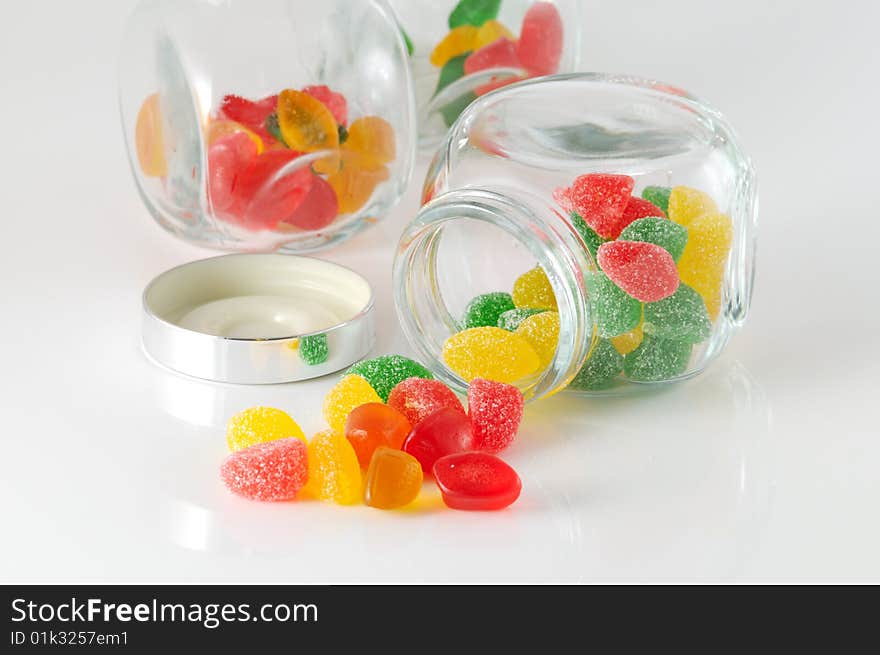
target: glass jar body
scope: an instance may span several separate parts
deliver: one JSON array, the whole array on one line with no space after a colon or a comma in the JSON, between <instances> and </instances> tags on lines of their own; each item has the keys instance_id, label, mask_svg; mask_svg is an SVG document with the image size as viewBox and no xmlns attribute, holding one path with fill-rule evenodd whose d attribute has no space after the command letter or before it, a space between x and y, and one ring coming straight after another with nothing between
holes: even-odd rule
<instances>
[{"instance_id":1,"label":"glass jar body","mask_svg":"<svg viewBox=\"0 0 880 655\"><path fill-rule=\"evenodd\" d=\"M388 211L399 200L411 176L415 144L414 100L406 51L391 9L384 0L333 0L316 4L300 0L231 0L222 4L205 0L143 0L130 17L120 55L119 98L123 128L135 183L148 209L164 229L190 242L223 250L302 252L321 248L346 239Z\"/></svg>"},{"instance_id":2,"label":"glass jar body","mask_svg":"<svg viewBox=\"0 0 880 655\"><path fill-rule=\"evenodd\" d=\"M752 292L757 204L754 172L722 115L676 88L632 78L585 74L522 82L481 99L468 108L437 153L425 181L422 208L401 239L394 272L398 315L409 340L442 379L462 389L479 366L450 365L449 340L470 328L474 297L509 292L514 307L555 312L552 322L525 317L529 327L502 321L497 324L531 340L541 363L529 376L508 380L536 398L567 388L582 393L623 393L690 377L702 371L723 349L730 336L746 319ZM641 213L618 234L600 236L590 226L601 226L595 211L583 208L598 196L583 187L597 180L626 181L624 192ZM552 289L545 307L522 295L536 278ZM656 189L666 189L666 208L633 197L645 196L657 202ZM479 352L511 352L504 343ZM540 330L559 332L547 340ZM670 245L668 232L679 240Z\"/></svg>"}]
</instances>

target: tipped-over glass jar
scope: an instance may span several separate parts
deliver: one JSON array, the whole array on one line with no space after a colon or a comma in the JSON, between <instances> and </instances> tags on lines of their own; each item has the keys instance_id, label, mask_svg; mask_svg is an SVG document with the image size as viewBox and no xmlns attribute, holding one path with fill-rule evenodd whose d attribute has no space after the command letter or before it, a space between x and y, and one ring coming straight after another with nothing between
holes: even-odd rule
<instances>
[{"instance_id":1,"label":"tipped-over glass jar","mask_svg":"<svg viewBox=\"0 0 880 655\"><path fill-rule=\"evenodd\" d=\"M752 293L757 202L754 173L730 126L718 112L678 89L647 80L582 73L522 82L482 98L467 108L435 158L424 185L423 207L402 235L394 267L395 304L405 334L420 357L446 383L462 390L472 378L482 377L515 384L530 398L546 396L565 388L583 393L614 393L687 378L702 371L746 318Z\"/></svg>"},{"instance_id":2,"label":"tipped-over glass jar","mask_svg":"<svg viewBox=\"0 0 880 655\"><path fill-rule=\"evenodd\" d=\"M530 77L572 72L579 68L581 21L581 0L391 0L407 42L413 69L418 117L419 146L432 152L445 136L448 129L470 102L496 88Z\"/></svg>"},{"instance_id":3,"label":"tipped-over glass jar","mask_svg":"<svg viewBox=\"0 0 880 655\"><path fill-rule=\"evenodd\" d=\"M227 250L283 250L291 253L312 250L343 240L383 215L398 201L410 179L415 149L415 114L411 76L404 43L391 7L383 0L224 0L143 0L131 16L122 47L120 66L120 106L131 166L141 197L156 220L168 231L197 244Z\"/></svg>"}]
</instances>

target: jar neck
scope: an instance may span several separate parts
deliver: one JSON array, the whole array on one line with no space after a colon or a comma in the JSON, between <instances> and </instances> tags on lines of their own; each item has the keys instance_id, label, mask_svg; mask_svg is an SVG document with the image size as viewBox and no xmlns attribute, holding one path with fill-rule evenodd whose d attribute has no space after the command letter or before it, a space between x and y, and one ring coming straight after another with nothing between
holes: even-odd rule
<instances>
[{"instance_id":1,"label":"jar neck","mask_svg":"<svg viewBox=\"0 0 880 655\"><path fill-rule=\"evenodd\" d=\"M560 325L557 350L551 362L540 375L519 386L528 400L544 397L564 388L578 372L589 354L596 337L595 318L591 315L584 273L594 268L589 251L569 221L548 202L520 190L499 186L463 189L446 192L423 206L401 236L394 264L393 281L397 314L406 338L422 361L446 384L463 392L468 384L444 364L441 354L445 339L459 330L459 318L450 311L439 282L442 276L438 254L445 231L459 221L479 221L501 230L527 249L539 266L544 269L555 293ZM490 242L481 255L490 259L503 256L503 252L493 252Z\"/></svg>"}]
</instances>

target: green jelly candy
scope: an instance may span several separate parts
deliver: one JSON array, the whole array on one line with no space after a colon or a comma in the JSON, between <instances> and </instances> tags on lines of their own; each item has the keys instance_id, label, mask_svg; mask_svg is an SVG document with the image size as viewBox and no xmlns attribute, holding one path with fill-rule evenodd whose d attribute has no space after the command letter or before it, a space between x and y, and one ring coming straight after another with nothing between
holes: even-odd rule
<instances>
[{"instance_id":1,"label":"green jelly candy","mask_svg":"<svg viewBox=\"0 0 880 655\"><path fill-rule=\"evenodd\" d=\"M446 87L464 76L464 62L471 53L470 51L449 60L441 69L436 90L435 91L435 96ZM477 98L473 92L468 92L439 109L441 114L447 127L451 126L466 107Z\"/></svg>"},{"instance_id":2,"label":"green jelly candy","mask_svg":"<svg viewBox=\"0 0 880 655\"><path fill-rule=\"evenodd\" d=\"M629 332L637 327L642 317L642 307L640 302L622 290L602 272L587 273L586 280L590 301L591 310L594 314L597 324L598 335L603 338L609 338Z\"/></svg>"},{"instance_id":3,"label":"green jelly candy","mask_svg":"<svg viewBox=\"0 0 880 655\"><path fill-rule=\"evenodd\" d=\"M571 222L586 244L595 262L599 246L606 241L594 231L578 213L573 211L570 215Z\"/></svg>"},{"instance_id":4,"label":"green jelly candy","mask_svg":"<svg viewBox=\"0 0 880 655\"><path fill-rule=\"evenodd\" d=\"M503 313L515 309L511 294L504 292L493 292L477 296L468 303L462 321L462 329L497 325L500 317Z\"/></svg>"},{"instance_id":5,"label":"green jelly candy","mask_svg":"<svg viewBox=\"0 0 880 655\"><path fill-rule=\"evenodd\" d=\"M300 356L305 363L312 366L321 364L327 361L329 353L327 334L318 334L302 337L299 341L299 350Z\"/></svg>"},{"instance_id":6,"label":"green jelly candy","mask_svg":"<svg viewBox=\"0 0 880 655\"><path fill-rule=\"evenodd\" d=\"M487 21L496 18L500 9L501 0L460 0L449 16L448 24L450 29L465 25L481 26Z\"/></svg>"},{"instance_id":7,"label":"green jelly candy","mask_svg":"<svg viewBox=\"0 0 880 655\"><path fill-rule=\"evenodd\" d=\"M397 384L405 379L414 377L428 379L433 379L431 372L419 363L403 356L394 354L381 356L359 362L348 369L347 374L356 374L366 379L385 403L391 391Z\"/></svg>"},{"instance_id":8,"label":"green jelly candy","mask_svg":"<svg viewBox=\"0 0 880 655\"><path fill-rule=\"evenodd\" d=\"M624 374L629 380L646 382L668 380L676 377L686 372L693 345L687 342L664 339L646 334L638 347L624 357Z\"/></svg>"},{"instance_id":9,"label":"green jelly candy","mask_svg":"<svg viewBox=\"0 0 880 655\"><path fill-rule=\"evenodd\" d=\"M496 324L500 328L511 332L515 331L524 320L529 317L543 312L548 310L541 308L515 308L504 312L500 315Z\"/></svg>"},{"instance_id":10,"label":"green jelly candy","mask_svg":"<svg viewBox=\"0 0 880 655\"><path fill-rule=\"evenodd\" d=\"M632 222L620 233L619 240L646 242L660 246L669 252L673 259L677 262L682 254L688 239L688 232L686 228L666 218L650 217L645 217Z\"/></svg>"},{"instance_id":11,"label":"green jelly candy","mask_svg":"<svg viewBox=\"0 0 880 655\"><path fill-rule=\"evenodd\" d=\"M708 338L711 331L711 321L703 298L693 289L681 282L673 295L659 301L645 304L643 329L645 333L661 338L694 343L698 343Z\"/></svg>"},{"instance_id":12,"label":"green jelly candy","mask_svg":"<svg viewBox=\"0 0 880 655\"><path fill-rule=\"evenodd\" d=\"M589 357L567 388L578 390L599 390L611 386L615 377L623 371L624 365L624 359L609 341L601 338L594 347Z\"/></svg>"},{"instance_id":13,"label":"green jelly candy","mask_svg":"<svg viewBox=\"0 0 880 655\"><path fill-rule=\"evenodd\" d=\"M646 186L642 193L642 198L662 209L664 213L668 215L668 206L671 189L670 187L654 186Z\"/></svg>"}]
</instances>

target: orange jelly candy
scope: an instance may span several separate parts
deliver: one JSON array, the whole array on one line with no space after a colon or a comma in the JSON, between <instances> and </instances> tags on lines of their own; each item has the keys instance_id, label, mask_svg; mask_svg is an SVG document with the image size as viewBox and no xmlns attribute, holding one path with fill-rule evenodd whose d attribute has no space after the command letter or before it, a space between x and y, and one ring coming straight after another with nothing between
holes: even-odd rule
<instances>
[{"instance_id":1,"label":"orange jelly candy","mask_svg":"<svg viewBox=\"0 0 880 655\"><path fill-rule=\"evenodd\" d=\"M354 408L348 415L345 428L345 435L353 447L356 453L361 466L366 469L370 464L374 451L379 447L383 446L399 450L411 430L411 426L407 418L393 407L380 403L368 403Z\"/></svg>"},{"instance_id":2,"label":"orange jelly candy","mask_svg":"<svg viewBox=\"0 0 880 655\"><path fill-rule=\"evenodd\" d=\"M309 94L294 90L288 89L279 93L277 113L280 130L286 144L293 150L301 152L313 152L321 150L332 150L338 148L339 144L338 126L331 112L321 101Z\"/></svg>"},{"instance_id":3,"label":"orange jelly candy","mask_svg":"<svg viewBox=\"0 0 880 655\"><path fill-rule=\"evenodd\" d=\"M371 169L377 169L394 160L396 153L396 147L394 131L390 124L382 118L377 116L367 116L355 120L348 129L348 137L342 146L343 150L358 154L357 164L360 168Z\"/></svg>"},{"instance_id":4,"label":"orange jelly candy","mask_svg":"<svg viewBox=\"0 0 880 655\"><path fill-rule=\"evenodd\" d=\"M139 111L136 122L135 134L136 150L140 166L143 174L149 177L164 177L167 173L167 165L165 157L161 113L158 93L153 93L145 99Z\"/></svg>"},{"instance_id":5,"label":"orange jelly candy","mask_svg":"<svg viewBox=\"0 0 880 655\"><path fill-rule=\"evenodd\" d=\"M340 170L330 175L327 180L336 194L338 201L340 214L353 213L359 210L367 203L378 184L389 179L390 175L387 167L383 166L374 170L362 168L358 165L359 156L350 157L347 151L342 151L342 158Z\"/></svg>"},{"instance_id":6,"label":"orange jelly candy","mask_svg":"<svg viewBox=\"0 0 880 655\"><path fill-rule=\"evenodd\" d=\"M365 504L381 509L392 509L402 507L413 501L419 494L423 480L422 467L416 458L402 451L386 447L379 447L374 452L369 466L365 491Z\"/></svg>"}]
</instances>

